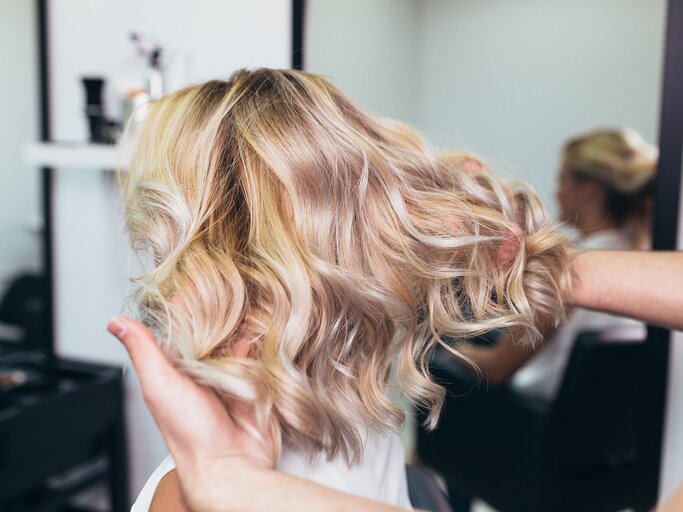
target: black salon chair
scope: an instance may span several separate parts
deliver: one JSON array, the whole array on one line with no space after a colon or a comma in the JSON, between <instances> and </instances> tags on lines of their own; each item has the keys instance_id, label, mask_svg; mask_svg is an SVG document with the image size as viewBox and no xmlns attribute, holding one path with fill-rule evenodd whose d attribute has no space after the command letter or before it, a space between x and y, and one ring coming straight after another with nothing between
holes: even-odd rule
<instances>
[{"instance_id":1,"label":"black salon chair","mask_svg":"<svg viewBox=\"0 0 683 512\"><path fill-rule=\"evenodd\" d=\"M651 497L657 494L639 479L643 455L639 449L639 424L643 402L643 383L646 376L640 366L643 350L643 343L610 341L606 343L596 334L583 334L577 338L557 399L550 401L520 394L508 387L490 388L459 365L447 353L436 353L432 365L433 376L447 387L448 394L443 415L437 429L431 433L421 430L418 434L417 449L420 460L443 476L452 495L479 497L501 512L515 512L612 511L628 508L644 511L651 506Z\"/></svg>"},{"instance_id":2,"label":"black salon chair","mask_svg":"<svg viewBox=\"0 0 683 512\"><path fill-rule=\"evenodd\" d=\"M412 506L416 509L434 512L453 512L447 497L433 474L427 470L423 468L411 465L406 465L407 480L409 496Z\"/></svg>"},{"instance_id":3,"label":"black salon chair","mask_svg":"<svg viewBox=\"0 0 683 512\"><path fill-rule=\"evenodd\" d=\"M49 283L45 275L21 274L13 278L0 300L0 322L9 324L20 329L22 336L19 341L23 350L32 350L37 349L48 350L50 346L51 335L49 303L50 291ZM5 340L0 340L0 345Z\"/></svg>"}]
</instances>

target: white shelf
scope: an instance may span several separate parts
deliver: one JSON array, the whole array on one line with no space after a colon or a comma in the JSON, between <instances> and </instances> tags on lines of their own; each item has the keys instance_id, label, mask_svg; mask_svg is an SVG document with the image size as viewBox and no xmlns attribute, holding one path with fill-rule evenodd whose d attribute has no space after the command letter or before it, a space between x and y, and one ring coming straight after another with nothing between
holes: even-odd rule
<instances>
[{"instance_id":1,"label":"white shelf","mask_svg":"<svg viewBox=\"0 0 683 512\"><path fill-rule=\"evenodd\" d=\"M114 170L123 166L122 159L118 147L114 145L104 144L54 143L44 143L36 142L25 145L23 149L23 158L26 163L39 167L47 167L77 169L85 169L97 171L108 170Z\"/></svg>"}]
</instances>

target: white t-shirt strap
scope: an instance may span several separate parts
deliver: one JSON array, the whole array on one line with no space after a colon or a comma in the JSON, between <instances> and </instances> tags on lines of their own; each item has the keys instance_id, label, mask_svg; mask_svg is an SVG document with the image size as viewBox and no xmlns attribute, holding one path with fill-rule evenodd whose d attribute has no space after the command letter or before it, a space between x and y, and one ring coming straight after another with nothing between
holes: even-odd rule
<instances>
[{"instance_id":1,"label":"white t-shirt strap","mask_svg":"<svg viewBox=\"0 0 683 512\"><path fill-rule=\"evenodd\" d=\"M131 512L148 512L156 489L162 478L176 467L173 459L169 454L155 470L144 485L131 509Z\"/></svg>"}]
</instances>

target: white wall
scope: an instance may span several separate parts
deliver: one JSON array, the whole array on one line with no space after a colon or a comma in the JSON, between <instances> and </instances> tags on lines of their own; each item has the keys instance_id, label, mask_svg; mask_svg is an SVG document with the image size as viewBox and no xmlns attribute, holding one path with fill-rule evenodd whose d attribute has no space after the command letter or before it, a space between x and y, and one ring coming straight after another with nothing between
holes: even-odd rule
<instances>
[{"instance_id":1,"label":"white wall","mask_svg":"<svg viewBox=\"0 0 683 512\"><path fill-rule=\"evenodd\" d=\"M0 80L0 239L0 297L3 292L7 280L20 271L40 269L42 257L41 236L38 231L41 227L40 194L39 171L23 163L21 157L21 147L39 136L38 100L37 78L38 72L37 34L35 6L33 1L12 1L2 0L0 4L0 65L3 74Z\"/></svg>"},{"instance_id":2,"label":"white wall","mask_svg":"<svg viewBox=\"0 0 683 512\"><path fill-rule=\"evenodd\" d=\"M49 2L49 44L52 128L53 139L60 141L85 141L87 137L83 106L82 76L97 75L105 77L110 84L107 95L110 115L120 112L119 98L124 88L141 83L142 67L127 38L132 30L151 35L170 50L171 88L211 78L226 78L235 68L260 66L289 67L291 60L291 2L284 0L239 1L177 0L61 0ZM58 169L54 188L54 260L57 352L61 355L122 365L126 363L125 351L105 332L106 320L120 311L126 294L131 265L112 176L98 170L86 171ZM127 379L127 408L132 466L132 492L137 493L147 477L165 454L163 442L143 404L131 370Z\"/></svg>"},{"instance_id":3,"label":"white wall","mask_svg":"<svg viewBox=\"0 0 683 512\"><path fill-rule=\"evenodd\" d=\"M418 110L417 125L441 146L466 147L491 159L501 172L522 177L533 184L549 204L553 204L559 149L567 136L600 126L629 126L639 131L648 140L655 142L658 128L665 0L575 0L571 1L525 0L419 0L419 8Z\"/></svg>"},{"instance_id":4,"label":"white wall","mask_svg":"<svg viewBox=\"0 0 683 512\"><path fill-rule=\"evenodd\" d=\"M305 70L325 75L337 86L365 107L381 114L407 122L414 122L416 117L416 85L415 66L417 55L417 29L415 22L418 6L414 0L307 0L305 43Z\"/></svg>"}]
</instances>

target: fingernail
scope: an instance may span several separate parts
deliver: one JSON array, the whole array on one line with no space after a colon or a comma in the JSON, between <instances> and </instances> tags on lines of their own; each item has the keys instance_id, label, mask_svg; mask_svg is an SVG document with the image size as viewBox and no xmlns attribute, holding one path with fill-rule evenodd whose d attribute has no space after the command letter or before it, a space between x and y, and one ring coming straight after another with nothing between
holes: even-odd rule
<instances>
[{"instance_id":1,"label":"fingernail","mask_svg":"<svg viewBox=\"0 0 683 512\"><path fill-rule=\"evenodd\" d=\"M115 317L108 322L107 327L108 331L116 337L120 338L126 333L126 328L122 321L119 318Z\"/></svg>"}]
</instances>

